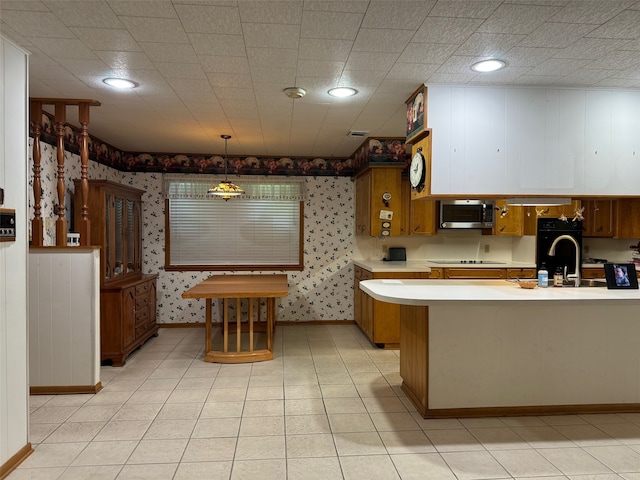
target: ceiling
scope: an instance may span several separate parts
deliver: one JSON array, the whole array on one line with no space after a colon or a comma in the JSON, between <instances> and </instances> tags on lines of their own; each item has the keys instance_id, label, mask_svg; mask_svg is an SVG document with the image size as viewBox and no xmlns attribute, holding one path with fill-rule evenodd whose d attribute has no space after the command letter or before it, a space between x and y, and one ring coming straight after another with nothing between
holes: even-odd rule
<instances>
[{"instance_id":1,"label":"ceiling","mask_svg":"<svg viewBox=\"0 0 640 480\"><path fill-rule=\"evenodd\" d=\"M98 100L102 105L91 109L90 133L122 150L136 152L215 153L224 151L220 134L230 134L229 153L239 155L349 157L364 140L348 136L349 131L363 131L374 137L405 136L406 99L423 83L537 85L640 88L640 2L633 0L428 0L424 1L132 0L0 0L0 32L30 51L30 96ZM498 72L479 74L469 69L474 62L490 57L504 59L508 67ZM101 80L110 75L137 81L139 87L123 93L105 85ZM352 86L360 92L354 98L338 99L328 96L327 89L340 85ZM307 96L294 100L284 96L283 89L294 86L306 88ZM77 125L77 109L68 107L67 120Z\"/></svg>"}]
</instances>

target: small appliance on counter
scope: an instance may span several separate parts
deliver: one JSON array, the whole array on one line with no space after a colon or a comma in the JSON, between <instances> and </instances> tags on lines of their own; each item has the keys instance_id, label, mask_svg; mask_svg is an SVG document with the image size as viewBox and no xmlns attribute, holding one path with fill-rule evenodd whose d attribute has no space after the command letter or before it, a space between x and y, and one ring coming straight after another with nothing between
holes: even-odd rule
<instances>
[{"instance_id":1,"label":"small appliance on counter","mask_svg":"<svg viewBox=\"0 0 640 480\"><path fill-rule=\"evenodd\" d=\"M388 250L387 258L383 258L383 261L406 261L406 247L389 247Z\"/></svg>"}]
</instances>

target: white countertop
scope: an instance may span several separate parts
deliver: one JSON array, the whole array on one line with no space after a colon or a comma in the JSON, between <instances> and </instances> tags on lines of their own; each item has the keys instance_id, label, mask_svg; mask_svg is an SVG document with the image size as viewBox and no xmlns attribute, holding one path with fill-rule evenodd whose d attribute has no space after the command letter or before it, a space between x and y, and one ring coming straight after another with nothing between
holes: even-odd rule
<instances>
[{"instance_id":1,"label":"white countertop","mask_svg":"<svg viewBox=\"0 0 640 480\"><path fill-rule=\"evenodd\" d=\"M595 301L602 303L625 301L636 301L640 306L640 290L633 290L621 289L610 290L604 287L553 287L529 289L520 288L516 283L503 280L367 280L360 282L360 288L376 300L398 304L420 306L443 302L463 302L545 301L571 301L586 302Z\"/></svg>"}]
</instances>

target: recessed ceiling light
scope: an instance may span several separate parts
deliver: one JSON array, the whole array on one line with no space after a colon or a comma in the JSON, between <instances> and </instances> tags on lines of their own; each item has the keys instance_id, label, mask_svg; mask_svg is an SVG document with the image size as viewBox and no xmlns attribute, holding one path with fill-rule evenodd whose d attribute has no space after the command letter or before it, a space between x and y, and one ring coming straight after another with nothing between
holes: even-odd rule
<instances>
[{"instance_id":1,"label":"recessed ceiling light","mask_svg":"<svg viewBox=\"0 0 640 480\"><path fill-rule=\"evenodd\" d=\"M329 89L328 94L335 97L341 97L339 98L352 96L358 93L356 89L348 87L336 87L336 88Z\"/></svg>"},{"instance_id":2,"label":"recessed ceiling light","mask_svg":"<svg viewBox=\"0 0 640 480\"><path fill-rule=\"evenodd\" d=\"M124 89L129 89L134 88L138 85L134 82L126 79L118 78L106 78L102 80L106 84L115 88Z\"/></svg>"},{"instance_id":3,"label":"recessed ceiling light","mask_svg":"<svg viewBox=\"0 0 640 480\"><path fill-rule=\"evenodd\" d=\"M490 59L475 63L471 67L472 70L482 73L491 72L504 68L506 65L505 61L494 59Z\"/></svg>"}]
</instances>

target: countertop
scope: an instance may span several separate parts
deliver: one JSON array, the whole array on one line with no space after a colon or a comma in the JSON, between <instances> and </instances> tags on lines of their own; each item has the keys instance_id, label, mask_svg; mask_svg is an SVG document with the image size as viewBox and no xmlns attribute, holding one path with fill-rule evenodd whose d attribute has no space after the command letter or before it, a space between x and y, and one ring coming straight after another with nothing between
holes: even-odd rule
<instances>
[{"instance_id":1,"label":"countertop","mask_svg":"<svg viewBox=\"0 0 640 480\"><path fill-rule=\"evenodd\" d=\"M544 288L526 289L519 287L517 283L504 280L367 280L360 282L360 288L376 300L396 304L420 306L443 302L486 302L523 301L527 302L538 301L546 302L569 301L587 302L596 301L600 304L605 303L616 303L622 300L640 302L640 290L616 289L612 290L602 287L568 287L558 288L550 287Z\"/></svg>"}]
</instances>

